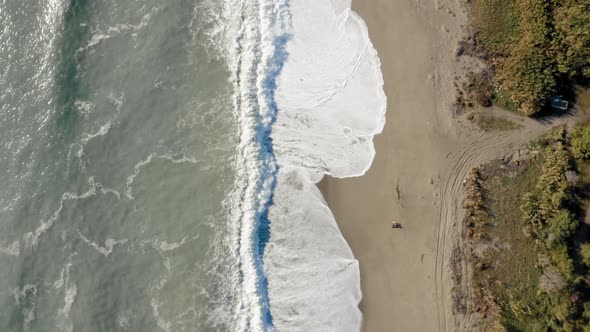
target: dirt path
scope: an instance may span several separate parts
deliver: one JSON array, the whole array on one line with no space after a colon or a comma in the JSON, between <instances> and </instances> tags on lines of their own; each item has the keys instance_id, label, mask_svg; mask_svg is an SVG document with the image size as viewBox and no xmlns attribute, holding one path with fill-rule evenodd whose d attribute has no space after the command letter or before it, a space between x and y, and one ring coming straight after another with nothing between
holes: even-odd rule
<instances>
[{"instance_id":1,"label":"dirt path","mask_svg":"<svg viewBox=\"0 0 590 332\"><path fill-rule=\"evenodd\" d=\"M440 206L439 221L437 225L437 241L435 265L435 285L439 310L438 319L440 331L453 331L460 327L469 326L470 317L459 317L460 321L448 321L447 317L452 317L451 309L449 305L451 303L449 285L451 285L448 272L448 265L452 246L461 238L461 222L464 216L462 205L464 194L463 181L471 169L491 161L511 156L532 140L553 127L564 124L570 127L585 116L581 113L565 115L561 117L548 118L537 120L521 117L512 113L500 110L492 110L491 114L519 123L522 127L516 130L485 133L463 129L462 133L468 135L457 150L446 155L440 175Z\"/></svg>"}]
</instances>

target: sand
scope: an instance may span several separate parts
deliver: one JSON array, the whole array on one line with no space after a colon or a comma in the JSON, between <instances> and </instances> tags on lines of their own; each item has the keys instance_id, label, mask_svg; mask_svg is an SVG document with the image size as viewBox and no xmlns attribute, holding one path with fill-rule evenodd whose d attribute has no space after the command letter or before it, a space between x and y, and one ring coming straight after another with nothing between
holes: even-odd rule
<instances>
[{"instance_id":1,"label":"sand","mask_svg":"<svg viewBox=\"0 0 590 332\"><path fill-rule=\"evenodd\" d=\"M458 40L464 35L463 27L466 23L466 15L459 0L353 0L353 8L366 22L372 42L379 53L388 101L387 120L383 133L375 137L376 156L369 171L362 177L342 179L326 178L320 184L320 188L344 236L360 264L363 299L360 306L364 316L363 331L447 331L470 330L470 317L452 316L450 296L452 285L449 264L450 250L460 240L463 190L462 182L471 168L494 159L510 155L552 125L551 121L539 122L529 119L522 119L498 110L489 111L520 123L523 127L516 131L483 133L469 124L465 117L454 118L450 109L456 92L453 84L455 77L463 75L477 63L472 59L455 57ZM392 220L402 223L403 229L391 229Z\"/></svg>"},{"instance_id":2,"label":"sand","mask_svg":"<svg viewBox=\"0 0 590 332\"><path fill-rule=\"evenodd\" d=\"M454 94L452 79L455 68L454 52L460 33L458 4L400 0L353 0L353 9L365 20L373 43L381 59L388 105L386 126L382 134L374 138L376 156L368 173L361 177L345 179L326 179L320 186L342 232L360 263L363 300L360 306L364 316L364 331L430 331L445 330L449 314L442 304L448 296L443 293L448 286L443 284L443 276L437 264L438 241L440 206L437 197L439 191L438 184L444 157L457 146L453 132L453 120L448 105ZM392 219L403 224L403 229L391 229Z\"/></svg>"},{"instance_id":3,"label":"sand","mask_svg":"<svg viewBox=\"0 0 590 332\"><path fill-rule=\"evenodd\" d=\"M458 231L457 220L461 212L459 207L462 179L471 166L481 159L488 159L497 149L493 148L480 159L468 154L477 155L480 147L472 141L483 141L485 137L462 127L453 117L449 106L455 95L452 78L463 69L454 55L466 18L459 2L452 0L431 1L395 0L353 0L353 8L366 22L371 38L381 60L388 102L387 123L382 134L375 137L376 156L368 173L362 177L343 179L326 178L319 186L355 256L360 262L363 299L360 307L364 315L364 331L455 331L457 323L450 313L450 282L447 262L452 245ZM403 224L403 229L391 229L392 219Z\"/></svg>"},{"instance_id":4,"label":"sand","mask_svg":"<svg viewBox=\"0 0 590 332\"><path fill-rule=\"evenodd\" d=\"M343 234L360 264L363 299L360 306L364 316L363 330L368 332L383 331L473 331L478 318L452 313L451 292L453 287L460 287L463 293L470 294L468 273L457 286L452 281L449 260L452 248L461 243L462 222L464 215L461 205L464 195L463 181L471 168L496 159L518 155L521 147L553 126L564 124L569 127L588 116L588 111L578 110L563 117L535 120L494 108L485 110L490 114L518 123L522 127L513 131L482 132L462 116L452 115L451 105L457 94L453 82L463 79L467 72L478 68L478 61L467 57L456 58L457 42L464 36L467 17L460 0L353 0L353 9L366 21L371 39L380 56L388 101L387 122L383 132L374 139L376 156L368 173L361 177L343 179L325 178L319 186ZM393 220L402 223L403 229L391 229ZM470 303L467 296L468 313Z\"/></svg>"}]
</instances>

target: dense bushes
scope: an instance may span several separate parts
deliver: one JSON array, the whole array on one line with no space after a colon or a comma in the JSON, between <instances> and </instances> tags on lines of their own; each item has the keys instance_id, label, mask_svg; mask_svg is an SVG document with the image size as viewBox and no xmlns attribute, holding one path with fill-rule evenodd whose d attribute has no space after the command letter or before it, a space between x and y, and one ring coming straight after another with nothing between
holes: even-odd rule
<instances>
[{"instance_id":1,"label":"dense bushes","mask_svg":"<svg viewBox=\"0 0 590 332\"><path fill-rule=\"evenodd\" d=\"M583 299L577 295L577 289L587 289L588 285L581 283L584 278L574 267L573 251L572 246L573 236L579 225L580 216L576 212L578 199L571 184L565 174L572 169L574 164L568 148L569 143L565 135L565 129L562 128L553 133L545 152L545 161L541 175L534 189L524 197L522 208L524 220L532 226L530 234L538 243L537 250L541 276L539 280L539 295L531 302L519 304L529 309L525 316L539 326L545 326L557 331L568 331L581 330L590 323L590 317L584 317L590 313L587 298ZM588 151L586 129L577 129L577 136L571 135L571 144L578 144L581 151ZM590 264L590 245L584 244L580 250L580 255L585 263L585 254ZM574 155L584 156L584 153L574 153Z\"/></svg>"},{"instance_id":2,"label":"dense bushes","mask_svg":"<svg viewBox=\"0 0 590 332\"><path fill-rule=\"evenodd\" d=\"M516 10L519 16L518 26L519 38L510 49L507 56L500 62L499 71L499 78L503 88L508 92L513 101L519 105L521 111L528 115L535 113L546 101L556 86L555 69L552 60L546 51L550 41L550 9L547 1L536 0L516 0Z\"/></svg>"},{"instance_id":3,"label":"dense bushes","mask_svg":"<svg viewBox=\"0 0 590 332\"><path fill-rule=\"evenodd\" d=\"M474 6L474 25L481 49L479 53L497 67L497 79L500 84L500 89L507 95L520 111L528 115L538 112L547 102L551 95L576 82L583 82L590 79L590 0L568 0L556 1L534 0L476 0Z\"/></svg>"},{"instance_id":4,"label":"dense bushes","mask_svg":"<svg viewBox=\"0 0 590 332\"><path fill-rule=\"evenodd\" d=\"M580 254L582 258L582 262L589 268L590 268L590 243L586 243L581 245Z\"/></svg>"},{"instance_id":5,"label":"dense bushes","mask_svg":"<svg viewBox=\"0 0 590 332\"><path fill-rule=\"evenodd\" d=\"M550 147L546 154L546 160L540 177L534 191L525 196L524 202L522 207L525 220L529 221L536 229L537 233L541 234L553 230L559 232L552 236L561 238L569 236L571 232L573 216L567 208L568 202L571 198L570 187L565 174L569 167L569 158L568 153L563 143L563 138L560 138Z\"/></svg>"},{"instance_id":6,"label":"dense bushes","mask_svg":"<svg viewBox=\"0 0 590 332\"><path fill-rule=\"evenodd\" d=\"M547 229L548 233L553 235L551 240L557 243L562 243L569 238L576 229L578 225L578 221L576 220L576 216L570 211L566 209L561 209L549 220Z\"/></svg>"},{"instance_id":7,"label":"dense bushes","mask_svg":"<svg viewBox=\"0 0 590 332\"><path fill-rule=\"evenodd\" d=\"M563 0L556 3L553 12L556 39L554 45L558 72L566 75L571 78L590 78L590 1L586 0Z\"/></svg>"},{"instance_id":8,"label":"dense bushes","mask_svg":"<svg viewBox=\"0 0 590 332\"><path fill-rule=\"evenodd\" d=\"M576 126L573 130L571 134L571 144L572 152L576 158L581 159L590 159L590 127L584 126Z\"/></svg>"},{"instance_id":9,"label":"dense bushes","mask_svg":"<svg viewBox=\"0 0 590 332\"><path fill-rule=\"evenodd\" d=\"M588 236L588 226L581 223L590 203L590 168L588 128L576 128L569 136L564 126L557 128L530 144L526 149L531 158L522 163L514 164L506 160L491 163L470 172L464 182L466 195L463 205L466 211L464 240L466 261L470 264L470 275L461 281L470 283L470 300L464 310L471 316L479 318L478 326L485 331L497 330L514 331L590 331L590 240ZM523 214L514 213L520 204Z\"/></svg>"},{"instance_id":10,"label":"dense bushes","mask_svg":"<svg viewBox=\"0 0 590 332\"><path fill-rule=\"evenodd\" d=\"M488 217L483 205L483 199L481 191L481 177L478 168L473 168L470 172L465 181L466 197L463 202L463 207L466 211L465 221L467 230L467 237L478 240L482 239L485 233L485 228L487 227Z\"/></svg>"},{"instance_id":11,"label":"dense bushes","mask_svg":"<svg viewBox=\"0 0 590 332\"><path fill-rule=\"evenodd\" d=\"M529 42L522 42L511 51L510 56L501 64L499 72L499 78L503 88L505 89L513 101L519 106L519 110L526 115L531 115L538 111L545 103L555 88L556 82L553 69L550 63L550 59L545 55L543 50L529 44Z\"/></svg>"}]
</instances>

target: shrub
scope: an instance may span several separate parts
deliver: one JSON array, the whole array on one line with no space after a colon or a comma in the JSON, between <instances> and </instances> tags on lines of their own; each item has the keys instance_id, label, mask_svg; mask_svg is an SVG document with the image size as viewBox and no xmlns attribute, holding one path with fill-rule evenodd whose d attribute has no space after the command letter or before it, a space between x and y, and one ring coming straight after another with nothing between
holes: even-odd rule
<instances>
[{"instance_id":1,"label":"shrub","mask_svg":"<svg viewBox=\"0 0 590 332\"><path fill-rule=\"evenodd\" d=\"M555 75L554 61L549 56L546 51L550 35L551 10L548 2L540 0L518 0L516 8L519 14L518 28L521 36L518 41L511 49L509 55L500 65L500 80L513 101L517 103L524 114L530 115L540 110L556 87L557 83Z\"/></svg>"},{"instance_id":2,"label":"shrub","mask_svg":"<svg viewBox=\"0 0 590 332\"><path fill-rule=\"evenodd\" d=\"M534 195L530 193L526 193L524 196L524 202L521 208L525 221L530 223L535 226L540 226L542 223L542 217L539 209L538 198Z\"/></svg>"},{"instance_id":3,"label":"shrub","mask_svg":"<svg viewBox=\"0 0 590 332\"><path fill-rule=\"evenodd\" d=\"M512 100L519 106L521 111L526 115L531 115L537 112L546 102L555 89L557 82L554 76L555 69L552 67L550 59L546 55L543 49L535 46L533 41L523 41L512 50L511 54L500 66L499 78L502 85L509 95Z\"/></svg>"},{"instance_id":4,"label":"shrub","mask_svg":"<svg viewBox=\"0 0 590 332\"><path fill-rule=\"evenodd\" d=\"M505 92L507 96L495 96L494 100L510 100L522 112L527 115L535 114L543 107L554 92L575 82L586 82L590 77L590 1L570 0L551 1L537 0L476 0L473 9L473 22L479 46L484 48L478 53L486 60L492 55L492 64L498 68L498 75L495 79L500 83L500 91ZM486 94L476 94L476 99L487 104Z\"/></svg>"},{"instance_id":5,"label":"shrub","mask_svg":"<svg viewBox=\"0 0 590 332\"><path fill-rule=\"evenodd\" d=\"M545 237L549 245L553 243L561 244L564 239L570 236L576 228L578 224L574 214L565 208L572 195L566 173L569 168L569 155L563 143L564 141L559 131L553 133L555 144L547 149L545 162L542 168L542 172L533 193L528 193L524 195L523 202L521 208L524 220L534 226L537 234Z\"/></svg>"},{"instance_id":6,"label":"shrub","mask_svg":"<svg viewBox=\"0 0 590 332\"><path fill-rule=\"evenodd\" d=\"M567 324L566 320L567 320L571 310L571 303L568 298L569 297L565 296L560 298L558 303L556 304L558 305L553 306L551 311L557 320L564 323L564 328L566 323ZM559 323L558 326L559 328Z\"/></svg>"},{"instance_id":7,"label":"shrub","mask_svg":"<svg viewBox=\"0 0 590 332\"><path fill-rule=\"evenodd\" d=\"M550 232L556 236L555 240L557 243L561 243L570 236L577 227L578 223L573 214L569 210L565 209L561 209L550 219L548 223L548 227Z\"/></svg>"},{"instance_id":8,"label":"shrub","mask_svg":"<svg viewBox=\"0 0 590 332\"><path fill-rule=\"evenodd\" d=\"M564 203L568 198L569 194L569 185L565 173L569 167L569 157L567 151L561 142L558 141L546 154L546 161L543 167L542 174L537 185L537 189L539 193L539 210L543 220L547 221L553 217L561 208Z\"/></svg>"},{"instance_id":9,"label":"shrub","mask_svg":"<svg viewBox=\"0 0 590 332\"><path fill-rule=\"evenodd\" d=\"M568 0L557 1L553 14L556 33L555 50L556 48L555 57L557 61L557 67L560 72L566 75L571 79L590 77L590 14L590 4L588 1Z\"/></svg>"},{"instance_id":10,"label":"shrub","mask_svg":"<svg viewBox=\"0 0 590 332\"><path fill-rule=\"evenodd\" d=\"M467 76L467 83L466 90L470 99L475 100L480 106L487 107L491 106L491 102L493 94L493 85L491 79L491 73L488 71L483 71L479 73L473 73Z\"/></svg>"},{"instance_id":11,"label":"shrub","mask_svg":"<svg viewBox=\"0 0 590 332\"><path fill-rule=\"evenodd\" d=\"M590 243L584 243L586 244L582 244L580 250L580 254L582 258L582 262L589 268L590 268ZM590 307L588 313L590 314ZM590 317L587 318L590 319ZM590 306L590 301L589 304Z\"/></svg>"},{"instance_id":12,"label":"shrub","mask_svg":"<svg viewBox=\"0 0 590 332\"><path fill-rule=\"evenodd\" d=\"M587 187L590 162L577 162L582 184L574 189L568 181L568 173L573 171L569 143L575 139L568 139L565 127L559 126L550 131L536 144L531 144L532 148L541 149L540 155L530 172L502 174L505 164L501 163L500 167L485 171L484 178L494 180L480 184L478 178L474 177L466 182L467 194L473 199L466 202L466 208L487 207L492 227L486 226L487 239L499 239L510 244L509 249L483 255L483 259L473 254L475 275L481 281L474 285L473 297L478 298L491 288L501 312L501 322L508 330L539 331L583 331L586 326L590 326L590 286L587 269L581 267L581 262L590 269L590 242L579 247L579 255L573 255L578 238L573 236L579 224L581 215L578 211L586 197L576 195ZM509 209L504 208L508 201L513 202L522 196L522 219L514 221L514 205ZM479 219L474 217L477 213L471 213L471 227L474 228ZM489 312L481 309L479 313L485 315ZM521 176L527 180L520 183ZM526 237L520 235L521 228ZM483 188L485 195L478 192ZM500 179L493 178L501 174ZM589 167L579 167L583 164Z\"/></svg>"},{"instance_id":13,"label":"shrub","mask_svg":"<svg viewBox=\"0 0 590 332\"><path fill-rule=\"evenodd\" d=\"M576 126L573 130L571 134L571 144L572 152L575 157L579 159L586 159L590 158L590 127L586 126Z\"/></svg>"},{"instance_id":14,"label":"shrub","mask_svg":"<svg viewBox=\"0 0 590 332\"><path fill-rule=\"evenodd\" d=\"M568 253L568 249L566 245L560 244L555 247L549 251L553 265L558 269L568 282L572 280L573 276L573 261L570 257Z\"/></svg>"},{"instance_id":15,"label":"shrub","mask_svg":"<svg viewBox=\"0 0 590 332\"><path fill-rule=\"evenodd\" d=\"M588 320L590 320L590 302L586 302L585 304L584 302L583 308L584 308L582 316Z\"/></svg>"}]
</instances>

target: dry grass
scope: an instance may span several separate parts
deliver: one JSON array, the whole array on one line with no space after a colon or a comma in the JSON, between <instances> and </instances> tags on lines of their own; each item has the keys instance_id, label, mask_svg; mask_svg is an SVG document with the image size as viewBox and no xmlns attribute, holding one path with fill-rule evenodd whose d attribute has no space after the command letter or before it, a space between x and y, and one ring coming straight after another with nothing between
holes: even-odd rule
<instances>
[{"instance_id":1,"label":"dry grass","mask_svg":"<svg viewBox=\"0 0 590 332\"><path fill-rule=\"evenodd\" d=\"M505 53L506 48L517 38L517 17L515 11L515 4L514 0L474 0L471 10L472 18L472 27L478 34L479 40L484 48L494 53Z\"/></svg>"},{"instance_id":2,"label":"dry grass","mask_svg":"<svg viewBox=\"0 0 590 332\"><path fill-rule=\"evenodd\" d=\"M491 249L487 250L485 257L491 267L481 273L480 278L488 278L495 281L490 284L491 289L503 307L504 319L510 321L507 325L518 326L518 322L511 317L511 310L506 310L512 302L531 303L537 294L537 288L540 272L536 266L537 262L537 254L534 240L526 236L523 229L527 226L521 217L520 209L523 195L534 188L541 173L543 161L540 157L531 161L529 165L524 167L511 167L499 162L493 163L487 166L481 172L486 179L484 187L486 207L489 211L490 225L489 235L492 240Z\"/></svg>"},{"instance_id":3,"label":"dry grass","mask_svg":"<svg viewBox=\"0 0 590 332\"><path fill-rule=\"evenodd\" d=\"M471 266L471 305L470 313L480 317L483 331L501 331L504 326L518 327L520 322L511 316L513 300L517 299L517 303L526 303L535 296L540 273L537 267L537 255L534 241L523 232L525 224L521 217L520 209L523 195L534 188L542 171L543 157L539 156L519 164L496 161L470 172L465 183L466 196L463 206L466 210L464 241L466 247L463 255ZM456 309L464 309L465 300L462 293L457 293L455 299ZM458 285L461 277L459 271L454 271L456 275L455 285Z\"/></svg>"},{"instance_id":4,"label":"dry grass","mask_svg":"<svg viewBox=\"0 0 590 332\"><path fill-rule=\"evenodd\" d=\"M576 103L578 108L583 111L590 110L590 89L580 89L580 92L578 96L577 101Z\"/></svg>"},{"instance_id":5,"label":"dry grass","mask_svg":"<svg viewBox=\"0 0 590 332\"><path fill-rule=\"evenodd\" d=\"M477 112L473 118L474 123L481 129L486 132L491 131L500 131L513 130L521 128L522 126L511 121L503 118L496 117L492 115L486 114L483 112Z\"/></svg>"}]
</instances>

